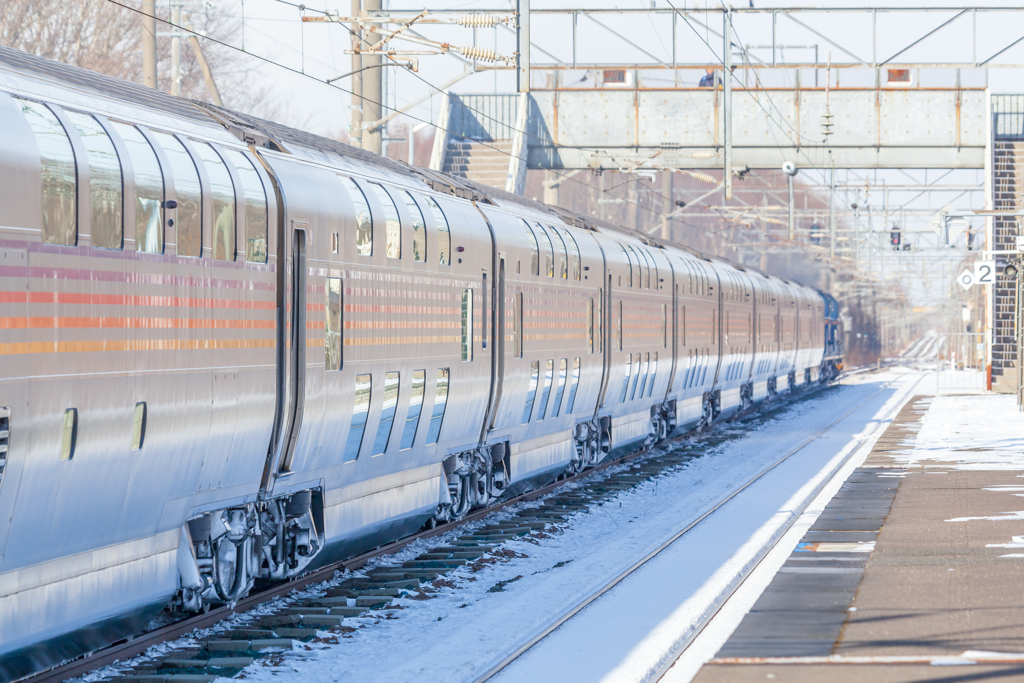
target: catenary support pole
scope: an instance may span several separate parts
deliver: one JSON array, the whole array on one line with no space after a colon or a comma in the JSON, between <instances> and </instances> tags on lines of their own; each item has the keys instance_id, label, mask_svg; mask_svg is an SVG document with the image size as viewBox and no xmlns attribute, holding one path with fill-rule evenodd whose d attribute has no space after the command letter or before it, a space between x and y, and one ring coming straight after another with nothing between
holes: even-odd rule
<instances>
[{"instance_id":1,"label":"catenary support pole","mask_svg":"<svg viewBox=\"0 0 1024 683\"><path fill-rule=\"evenodd\" d=\"M516 62L517 92L530 92L530 0L517 0L517 26L516 30L517 42Z\"/></svg>"},{"instance_id":2,"label":"catenary support pole","mask_svg":"<svg viewBox=\"0 0 1024 683\"><path fill-rule=\"evenodd\" d=\"M794 176L791 174L787 174L788 190L788 236L791 243L794 239L795 234L794 195Z\"/></svg>"},{"instance_id":3,"label":"catenary support pole","mask_svg":"<svg viewBox=\"0 0 1024 683\"><path fill-rule=\"evenodd\" d=\"M367 122L375 122L383 117L383 70L379 68L371 68L363 72L362 95L363 116L364 128L362 137L363 149L379 154L382 150L383 127L365 128ZM363 0L364 14L374 14L382 10L382 0ZM381 34L367 32L364 36L366 41L362 44L366 48L372 48L382 38ZM365 55L363 66L372 66L380 64L382 59L379 55Z\"/></svg>"},{"instance_id":4,"label":"catenary support pole","mask_svg":"<svg viewBox=\"0 0 1024 683\"><path fill-rule=\"evenodd\" d=\"M732 95L732 84L731 13L727 7L723 12L723 121L724 161L723 176L724 188L724 197L727 201L732 198L732 109L731 105Z\"/></svg>"},{"instance_id":5,"label":"catenary support pole","mask_svg":"<svg viewBox=\"0 0 1024 683\"><path fill-rule=\"evenodd\" d=\"M175 96L180 96L181 92L181 83L180 54L181 50L180 31L177 27L181 25L180 20L180 16L181 6L179 2L175 2L172 6L171 11L172 33L171 58L171 94Z\"/></svg>"},{"instance_id":6,"label":"catenary support pole","mask_svg":"<svg viewBox=\"0 0 1024 683\"><path fill-rule=\"evenodd\" d=\"M143 85L153 88L157 88L156 56L155 0L143 0L142 7L143 15L142 39L141 43L143 55Z\"/></svg>"},{"instance_id":7,"label":"catenary support pole","mask_svg":"<svg viewBox=\"0 0 1024 683\"><path fill-rule=\"evenodd\" d=\"M836 219L834 209L835 179L835 170L833 167L830 171L829 216L830 244L830 260L835 259L836 235Z\"/></svg>"},{"instance_id":8,"label":"catenary support pole","mask_svg":"<svg viewBox=\"0 0 1024 683\"><path fill-rule=\"evenodd\" d=\"M351 36L353 52L351 60L351 69L354 73L351 81L352 98L350 132L350 140L354 146L361 147L363 135L363 108L362 93L363 79L361 70L363 66L363 55L358 51L362 46L362 32L360 26L354 25ZM361 5L361 0L351 0L351 13L353 17L360 16L362 10Z\"/></svg>"}]
</instances>

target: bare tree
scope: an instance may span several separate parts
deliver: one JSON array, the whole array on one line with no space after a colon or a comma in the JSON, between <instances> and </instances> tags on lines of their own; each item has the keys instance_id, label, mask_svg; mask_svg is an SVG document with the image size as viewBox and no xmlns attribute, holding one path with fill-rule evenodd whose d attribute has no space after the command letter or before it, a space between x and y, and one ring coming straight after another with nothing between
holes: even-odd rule
<instances>
[{"instance_id":1,"label":"bare tree","mask_svg":"<svg viewBox=\"0 0 1024 683\"><path fill-rule=\"evenodd\" d=\"M137 82L142 82L142 15L132 9L142 9L139 0L119 0L120 4L103 0L0 0L0 44L111 76ZM199 39L225 106L269 118L279 113L279 107L269 88L252 88L259 79L250 77L259 66L244 55L214 41ZM207 101L211 99L196 56L187 37L182 36L180 67L182 75L181 92L183 97ZM238 20L222 13L199 11L187 16L192 28L203 35L231 44L241 29ZM159 89L169 91L171 83L171 38L159 34L171 32L172 27L160 20L169 20L169 11L165 5L157 8L157 68Z\"/></svg>"}]
</instances>

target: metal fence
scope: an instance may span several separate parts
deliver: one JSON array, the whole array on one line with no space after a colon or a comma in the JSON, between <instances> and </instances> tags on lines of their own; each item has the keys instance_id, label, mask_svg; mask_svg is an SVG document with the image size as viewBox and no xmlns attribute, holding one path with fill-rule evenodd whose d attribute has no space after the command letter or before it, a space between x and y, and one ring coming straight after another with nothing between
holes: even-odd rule
<instances>
[{"instance_id":1,"label":"metal fence","mask_svg":"<svg viewBox=\"0 0 1024 683\"><path fill-rule=\"evenodd\" d=\"M969 332L946 334L940 342L935 372L936 393L973 393L986 391L985 353L984 338L982 333Z\"/></svg>"},{"instance_id":2,"label":"metal fence","mask_svg":"<svg viewBox=\"0 0 1024 683\"><path fill-rule=\"evenodd\" d=\"M514 136L518 110L519 96L515 94L461 94L452 96L452 107L448 127L452 135L475 141L511 140Z\"/></svg>"}]
</instances>

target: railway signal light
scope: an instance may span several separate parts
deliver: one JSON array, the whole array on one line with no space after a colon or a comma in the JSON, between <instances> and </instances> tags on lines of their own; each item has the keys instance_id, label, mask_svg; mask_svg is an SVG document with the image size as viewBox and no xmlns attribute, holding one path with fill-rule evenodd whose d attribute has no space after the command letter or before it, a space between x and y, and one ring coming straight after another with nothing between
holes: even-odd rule
<instances>
[{"instance_id":1,"label":"railway signal light","mask_svg":"<svg viewBox=\"0 0 1024 683\"><path fill-rule=\"evenodd\" d=\"M898 231L890 231L890 243L894 250L899 250L901 243L901 233Z\"/></svg>"}]
</instances>

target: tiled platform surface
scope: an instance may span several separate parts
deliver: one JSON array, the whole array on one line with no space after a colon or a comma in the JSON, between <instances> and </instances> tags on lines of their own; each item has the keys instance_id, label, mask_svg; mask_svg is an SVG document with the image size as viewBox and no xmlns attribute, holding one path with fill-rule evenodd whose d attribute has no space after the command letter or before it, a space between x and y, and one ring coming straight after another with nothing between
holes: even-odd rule
<instances>
[{"instance_id":1,"label":"tiled platform surface","mask_svg":"<svg viewBox=\"0 0 1024 683\"><path fill-rule=\"evenodd\" d=\"M1024 508L1024 502L1011 491L1024 491L1021 469L983 470L956 469L927 462L905 467L890 455L908 450L933 399L917 396L906 404L862 465L849 478L720 651L694 678L697 683L759 681L927 681L1024 680L1024 654L986 663L968 652L1024 653L1024 538L1011 540L1011 536L1024 533L1024 511L1013 517L1014 507Z\"/></svg>"}]
</instances>

